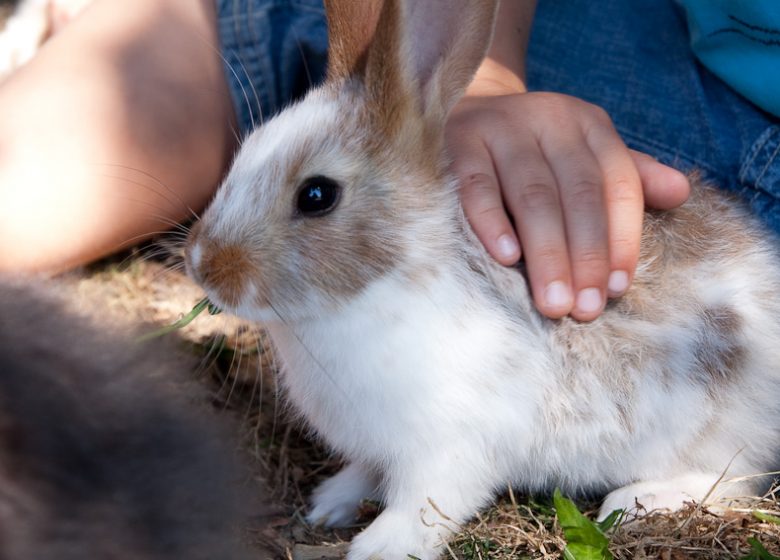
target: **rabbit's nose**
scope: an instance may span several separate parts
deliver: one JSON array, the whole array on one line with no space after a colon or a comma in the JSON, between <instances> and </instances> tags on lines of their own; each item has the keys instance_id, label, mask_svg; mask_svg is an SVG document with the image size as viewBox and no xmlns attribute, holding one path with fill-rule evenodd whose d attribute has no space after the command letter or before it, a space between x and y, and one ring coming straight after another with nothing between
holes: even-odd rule
<instances>
[{"instance_id":1,"label":"rabbit's nose","mask_svg":"<svg viewBox=\"0 0 780 560\"><path fill-rule=\"evenodd\" d=\"M185 260L188 273L197 283L203 287L213 302L221 307L229 309L234 309L239 306L250 279L253 267L245 249L240 244L223 243L210 239L193 231L193 236L188 244L185 254Z\"/></svg>"}]
</instances>

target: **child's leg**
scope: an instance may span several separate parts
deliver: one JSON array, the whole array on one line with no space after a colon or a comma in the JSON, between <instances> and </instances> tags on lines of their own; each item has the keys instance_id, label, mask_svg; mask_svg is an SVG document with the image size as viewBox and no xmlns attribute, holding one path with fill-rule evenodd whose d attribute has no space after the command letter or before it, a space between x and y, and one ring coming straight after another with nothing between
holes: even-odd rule
<instances>
[{"instance_id":1,"label":"child's leg","mask_svg":"<svg viewBox=\"0 0 780 560\"><path fill-rule=\"evenodd\" d=\"M50 40L32 62L0 84L0 271L57 271L97 258L186 217L189 207L200 211L212 194L237 144L233 132L235 118L218 49L214 0L98 0L77 19Z\"/></svg>"}]
</instances>

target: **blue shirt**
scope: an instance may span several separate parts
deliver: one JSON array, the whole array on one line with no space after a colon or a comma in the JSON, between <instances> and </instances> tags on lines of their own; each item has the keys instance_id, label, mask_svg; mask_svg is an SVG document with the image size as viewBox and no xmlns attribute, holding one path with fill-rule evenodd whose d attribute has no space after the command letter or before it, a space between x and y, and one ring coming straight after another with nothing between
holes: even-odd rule
<instances>
[{"instance_id":1,"label":"blue shirt","mask_svg":"<svg viewBox=\"0 0 780 560\"><path fill-rule=\"evenodd\" d=\"M738 92L769 113L780 116L780 0L678 0L686 12L692 47L694 52L703 65Z\"/></svg>"}]
</instances>

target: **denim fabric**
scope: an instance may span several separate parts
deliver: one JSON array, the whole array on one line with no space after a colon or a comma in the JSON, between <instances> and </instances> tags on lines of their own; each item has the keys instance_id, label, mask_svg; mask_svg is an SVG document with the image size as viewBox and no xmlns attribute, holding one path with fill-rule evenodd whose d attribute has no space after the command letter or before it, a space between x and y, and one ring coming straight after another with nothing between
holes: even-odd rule
<instances>
[{"instance_id":1,"label":"denim fabric","mask_svg":"<svg viewBox=\"0 0 780 560\"><path fill-rule=\"evenodd\" d=\"M327 54L327 34L322 0L217 0L220 41L225 64L228 83L231 91L241 133L245 135L264 119L280 111L287 104L303 95L309 87L320 82L324 77Z\"/></svg>"},{"instance_id":2,"label":"denim fabric","mask_svg":"<svg viewBox=\"0 0 780 560\"><path fill-rule=\"evenodd\" d=\"M532 32L528 63L528 80L530 89L563 92L585 99L607 110L627 144L675 167L685 170L700 169L706 178L729 190L741 194L770 227L780 233L780 119L763 112L731 89L697 62L691 49L684 14L672 0L645 0L593 2L586 0L540 0Z\"/></svg>"},{"instance_id":3,"label":"denim fabric","mask_svg":"<svg viewBox=\"0 0 780 560\"><path fill-rule=\"evenodd\" d=\"M684 14L672 0L604 0L539 0L528 58L528 76L530 89L563 92L583 98L607 110L627 144L682 170L699 169L708 180L743 196L770 227L780 232L780 119L761 111L700 65L691 50ZM322 0L218 0L220 33L227 74L243 134L251 130L263 118L278 111L324 77L327 40Z\"/></svg>"}]
</instances>

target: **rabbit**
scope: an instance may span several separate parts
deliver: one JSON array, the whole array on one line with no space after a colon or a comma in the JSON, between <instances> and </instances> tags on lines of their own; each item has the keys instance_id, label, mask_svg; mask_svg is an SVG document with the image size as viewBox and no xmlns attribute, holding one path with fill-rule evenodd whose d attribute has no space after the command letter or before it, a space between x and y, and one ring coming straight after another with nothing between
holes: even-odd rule
<instances>
[{"instance_id":1,"label":"rabbit","mask_svg":"<svg viewBox=\"0 0 780 560\"><path fill-rule=\"evenodd\" d=\"M240 525L256 506L239 497L241 482L245 475L226 427L191 400L198 395L173 374L188 364L170 346L158 344L138 346L65 311L50 287L31 288L5 279L0 285L0 506L0 560L81 560L85 558L127 560L270 558L270 554L250 556L241 543Z\"/></svg>"},{"instance_id":2,"label":"rabbit","mask_svg":"<svg viewBox=\"0 0 780 560\"><path fill-rule=\"evenodd\" d=\"M702 184L696 184L690 200L678 210L646 214L640 261L632 288L590 323L545 318L534 308L523 269L503 267L488 255L464 218L444 147L443 128L448 114L479 66L490 41L497 2L464 0L384 0L373 37L349 11L370 3L326 2L331 52L326 82L248 135L212 202L192 229L185 252L186 269L218 307L266 326L281 361L281 379L289 402L316 434L346 460L344 469L315 490L308 521L333 526L350 524L362 499L380 499L384 511L350 543L348 559L437 558L450 535L509 485L528 492L550 492L557 486L567 494L607 494L599 516L617 509L681 508L685 503L758 491L780 462L780 272L776 242L739 203Z\"/></svg>"}]
</instances>

